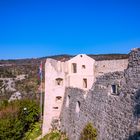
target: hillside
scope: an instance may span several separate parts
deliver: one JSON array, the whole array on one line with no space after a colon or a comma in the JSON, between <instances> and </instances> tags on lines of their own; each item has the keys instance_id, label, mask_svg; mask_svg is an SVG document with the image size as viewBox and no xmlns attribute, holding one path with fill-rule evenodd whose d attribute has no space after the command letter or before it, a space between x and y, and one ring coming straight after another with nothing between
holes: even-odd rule
<instances>
[{"instance_id":1,"label":"hillside","mask_svg":"<svg viewBox=\"0 0 140 140\"><path fill-rule=\"evenodd\" d=\"M38 74L38 70L41 60L43 63L43 76L44 74L44 66L46 58L52 58L61 61L66 61L73 57L75 57L71 55L57 55L53 56L45 57L34 59L27 59L9 60L0 60L0 100L14 98L19 98L19 92L21 98L30 98L32 99L37 98L38 100L39 96L39 88L40 82ZM96 60L96 61L107 60L113 60L129 58L127 54L112 54L98 55L94 55L90 54L89 56ZM44 77L43 79L43 88L44 86ZM11 96L12 94L12 98Z\"/></svg>"}]
</instances>

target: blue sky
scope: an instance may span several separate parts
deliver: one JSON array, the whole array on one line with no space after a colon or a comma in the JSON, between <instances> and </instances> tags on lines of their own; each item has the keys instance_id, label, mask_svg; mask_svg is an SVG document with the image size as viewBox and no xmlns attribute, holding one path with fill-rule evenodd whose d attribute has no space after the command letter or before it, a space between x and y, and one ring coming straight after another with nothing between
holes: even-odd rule
<instances>
[{"instance_id":1,"label":"blue sky","mask_svg":"<svg viewBox=\"0 0 140 140\"><path fill-rule=\"evenodd\" d=\"M0 59L23 58L28 58L45 56L59 54L75 54L82 53L91 54L114 53L128 53L131 48L140 47L140 0L0 0Z\"/></svg>"}]
</instances>

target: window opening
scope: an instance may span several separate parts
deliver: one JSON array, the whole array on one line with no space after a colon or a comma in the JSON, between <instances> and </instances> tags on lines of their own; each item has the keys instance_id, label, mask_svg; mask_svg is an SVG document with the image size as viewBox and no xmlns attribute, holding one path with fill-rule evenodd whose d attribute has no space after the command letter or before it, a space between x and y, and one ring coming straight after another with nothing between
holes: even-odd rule
<instances>
[{"instance_id":1,"label":"window opening","mask_svg":"<svg viewBox=\"0 0 140 140\"><path fill-rule=\"evenodd\" d=\"M76 113L79 113L80 111L80 105L81 105L79 101L77 101L76 106Z\"/></svg>"},{"instance_id":2,"label":"window opening","mask_svg":"<svg viewBox=\"0 0 140 140\"><path fill-rule=\"evenodd\" d=\"M56 85L61 86L63 85L63 79L62 78L58 78L55 80L56 84Z\"/></svg>"},{"instance_id":3,"label":"window opening","mask_svg":"<svg viewBox=\"0 0 140 140\"><path fill-rule=\"evenodd\" d=\"M56 102L62 101L62 97L60 96L56 96Z\"/></svg>"},{"instance_id":4,"label":"window opening","mask_svg":"<svg viewBox=\"0 0 140 140\"><path fill-rule=\"evenodd\" d=\"M66 101L66 107L69 107L70 97L68 94Z\"/></svg>"},{"instance_id":5,"label":"window opening","mask_svg":"<svg viewBox=\"0 0 140 140\"><path fill-rule=\"evenodd\" d=\"M59 108L57 107L53 107L53 109L57 110Z\"/></svg>"},{"instance_id":6,"label":"window opening","mask_svg":"<svg viewBox=\"0 0 140 140\"><path fill-rule=\"evenodd\" d=\"M112 92L113 94L117 94L117 85L113 85L111 86L112 88Z\"/></svg>"},{"instance_id":7,"label":"window opening","mask_svg":"<svg viewBox=\"0 0 140 140\"><path fill-rule=\"evenodd\" d=\"M83 80L83 88L87 88L87 79L85 77Z\"/></svg>"},{"instance_id":8,"label":"window opening","mask_svg":"<svg viewBox=\"0 0 140 140\"><path fill-rule=\"evenodd\" d=\"M87 67L84 65L82 65L82 69L85 69Z\"/></svg>"},{"instance_id":9,"label":"window opening","mask_svg":"<svg viewBox=\"0 0 140 140\"><path fill-rule=\"evenodd\" d=\"M73 73L77 73L77 64L76 63L72 63L72 71Z\"/></svg>"}]
</instances>

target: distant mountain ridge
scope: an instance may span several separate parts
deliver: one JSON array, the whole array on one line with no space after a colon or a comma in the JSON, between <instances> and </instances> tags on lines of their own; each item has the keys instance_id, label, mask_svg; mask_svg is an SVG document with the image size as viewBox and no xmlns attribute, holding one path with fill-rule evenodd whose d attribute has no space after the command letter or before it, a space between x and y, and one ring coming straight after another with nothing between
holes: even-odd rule
<instances>
[{"instance_id":1,"label":"distant mountain ridge","mask_svg":"<svg viewBox=\"0 0 140 140\"><path fill-rule=\"evenodd\" d=\"M17 59L12 59L4 60L0 60L0 64L10 64L8 63L12 64L16 64L15 63L20 65L22 63L26 63L26 64L34 62L39 63L41 60L44 61L48 58L52 58L60 61L66 61L70 59L75 56L77 55L73 55L63 54L61 55L56 55L41 57L37 58L33 58ZM99 55L91 54L86 54L91 57L97 61L106 60L114 60L123 59L127 59L129 55L130 54L97 54Z\"/></svg>"}]
</instances>

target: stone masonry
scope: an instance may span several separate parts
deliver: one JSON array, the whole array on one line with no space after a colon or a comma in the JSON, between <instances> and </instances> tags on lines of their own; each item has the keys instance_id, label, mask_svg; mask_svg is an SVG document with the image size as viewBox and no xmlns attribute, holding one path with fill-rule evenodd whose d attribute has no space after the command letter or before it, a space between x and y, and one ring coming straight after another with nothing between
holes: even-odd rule
<instances>
[{"instance_id":1,"label":"stone masonry","mask_svg":"<svg viewBox=\"0 0 140 140\"><path fill-rule=\"evenodd\" d=\"M60 61L53 59L48 58L46 61L45 66L45 89L44 104L44 108L43 125L42 130L43 136L47 134L52 129L57 126L60 127L56 124L60 124L60 116L64 99L66 90L67 87L76 88L78 88L83 90L87 93L92 87L95 82L99 76L104 75L107 73L111 72L122 71L127 68L128 64L128 58L124 58L115 60L113 56L112 59L102 59L98 60L96 56L93 58L85 54L80 54L66 61ZM76 111L79 112L79 106L80 102L78 102L76 107ZM114 90L117 90L115 89L115 84L114 86ZM54 124L55 121L55 126Z\"/></svg>"},{"instance_id":2,"label":"stone masonry","mask_svg":"<svg viewBox=\"0 0 140 140\"><path fill-rule=\"evenodd\" d=\"M85 125L89 122L93 123L98 132L98 140L139 140L140 124L140 67L140 48L137 49L133 49L129 56L129 63L127 69L121 72L115 71L117 72L107 73L101 76L97 77L95 82L92 88L88 92L81 89L69 87L66 90L62 108L60 117L61 127L61 131L66 132L70 140L79 140L82 131Z\"/></svg>"}]
</instances>

